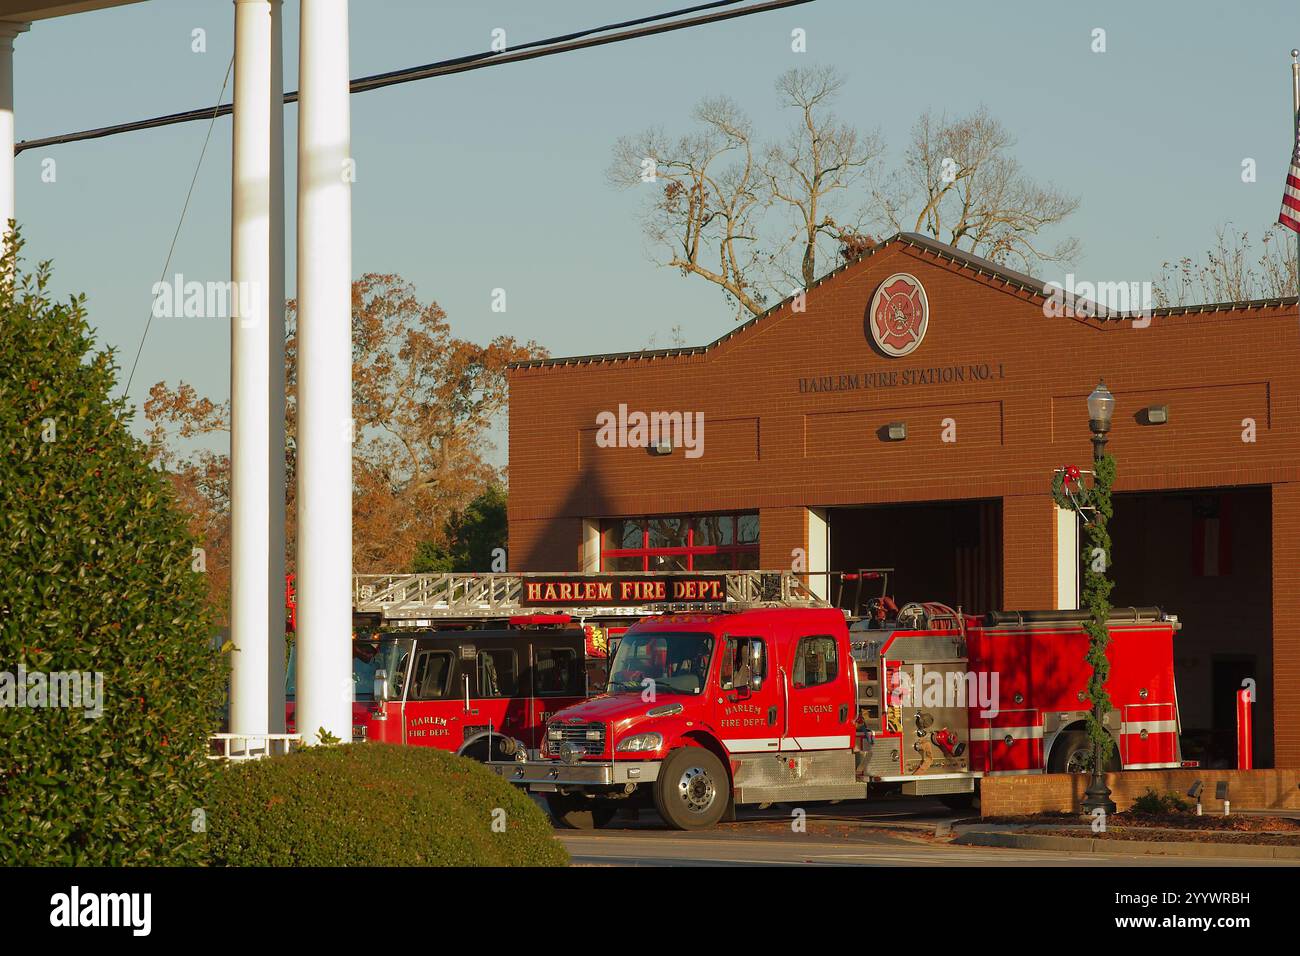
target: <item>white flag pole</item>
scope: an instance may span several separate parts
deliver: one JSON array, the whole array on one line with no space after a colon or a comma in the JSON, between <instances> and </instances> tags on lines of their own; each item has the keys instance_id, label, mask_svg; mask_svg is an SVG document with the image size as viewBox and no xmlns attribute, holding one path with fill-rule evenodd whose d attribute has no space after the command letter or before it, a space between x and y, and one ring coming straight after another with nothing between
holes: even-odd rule
<instances>
[{"instance_id":1,"label":"white flag pole","mask_svg":"<svg viewBox=\"0 0 1300 956\"><path fill-rule=\"evenodd\" d=\"M1296 141L1292 146L1300 145L1300 50L1294 49L1291 52L1293 62L1291 66L1292 75L1293 99L1292 131ZM1297 305L1300 310L1300 233L1295 233L1297 277Z\"/></svg>"}]
</instances>

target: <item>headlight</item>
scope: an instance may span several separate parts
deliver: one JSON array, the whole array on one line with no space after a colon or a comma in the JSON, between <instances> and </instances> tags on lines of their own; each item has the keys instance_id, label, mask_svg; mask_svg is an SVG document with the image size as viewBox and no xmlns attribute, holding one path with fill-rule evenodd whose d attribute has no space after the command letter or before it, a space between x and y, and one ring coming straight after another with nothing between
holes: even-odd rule
<instances>
[{"instance_id":1,"label":"headlight","mask_svg":"<svg viewBox=\"0 0 1300 956\"><path fill-rule=\"evenodd\" d=\"M563 739L563 730L559 727L549 727L547 733L549 739L555 741L559 741Z\"/></svg>"},{"instance_id":2,"label":"headlight","mask_svg":"<svg viewBox=\"0 0 1300 956\"><path fill-rule=\"evenodd\" d=\"M617 749L619 752L632 751L646 752L660 750L663 745L663 738L661 734L653 732L631 735L619 742Z\"/></svg>"}]
</instances>

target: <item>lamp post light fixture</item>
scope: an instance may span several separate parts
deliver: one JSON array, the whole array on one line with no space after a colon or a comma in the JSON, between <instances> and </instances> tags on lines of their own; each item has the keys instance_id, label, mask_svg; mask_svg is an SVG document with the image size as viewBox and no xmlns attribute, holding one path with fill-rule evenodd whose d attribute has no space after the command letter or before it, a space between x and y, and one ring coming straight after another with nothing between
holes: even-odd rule
<instances>
[{"instance_id":1,"label":"lamp post light fixture","mask_svg":"<svg viewBox=\"0 0 1300 956\"><path fill-rule=\"evenodd\" d=\"M1092 433L1093 453L1094 461L1099 461L1105 455L1105 447L1113 418L1115 402L1114 396L1105 385L1103 381L1099 381L1098 385L1088 397L1087 402L1089 417L1089 425Z\"/></svg>"},{"instance_id":2,"label":"lamp post light fixture","mask_svg":"<svg viewBox=\"0 0 1300 956\"><path fill-rule=\"evenodd\" d=\"M1113 418L1115 399L1102 380L1087 398L1094 461L1094 490L1099 496L1098 505L1089 524L1089 539L1084 556L1089 595L1087 601L1093 613L1088 626L1090 641L1089 659L1093 668L1093 678L1090 685L1093 725L1090 729L1092 740L1091 778L1082 803L1083 810L1090 814L1100 809L1107 815L1117 812L1104 776L1102 736L1108 705L1103 686L1109 671L1104 651L1108 642L1109 593L1110 585L1107 579L1110 557L1110 549L1106 526L1110 510L1110 486L1113 475L1113 463L1106 454L1106 445ZM1102 551L1100 568L1095 560L1096 550Z\"/></svg>"}]
</instances>

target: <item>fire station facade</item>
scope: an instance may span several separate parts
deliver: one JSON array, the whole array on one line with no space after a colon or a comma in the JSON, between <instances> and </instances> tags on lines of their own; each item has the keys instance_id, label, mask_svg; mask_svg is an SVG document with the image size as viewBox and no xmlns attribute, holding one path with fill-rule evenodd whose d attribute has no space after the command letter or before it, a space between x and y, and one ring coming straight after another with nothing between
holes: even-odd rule
<instances>
[{"instance_id":1,"label":"fire station facade","mask_svg":"<svg viewBox=\"0 0 1300 956\"><path fill-rule=\"evenodd\" d=\"M1102 378L1117 399L1109 446L1118 464L1112 536L1115 605L1160 605L1184 622L1174 647L1185 755L1216 766L1233 761L1234 692L1246 677L1256 679L1255 766L1300 767L1300 327L1294 299L1155 310L1144 318L1095 317L1044 294L1044 283L918 235L900 234L707 346L535 361L510 370L509 445L509 565L517 571L595 571L748 568L808 570L813 587L825 587L816 572L892 566L891 590L898 601L935 600L972 611L1077 607L1078 519L1054 505L1050 487L1056 467L1091 464L1087 396ZM638 414L685 426L650 445Z\"/></svg>"}]
</instances>

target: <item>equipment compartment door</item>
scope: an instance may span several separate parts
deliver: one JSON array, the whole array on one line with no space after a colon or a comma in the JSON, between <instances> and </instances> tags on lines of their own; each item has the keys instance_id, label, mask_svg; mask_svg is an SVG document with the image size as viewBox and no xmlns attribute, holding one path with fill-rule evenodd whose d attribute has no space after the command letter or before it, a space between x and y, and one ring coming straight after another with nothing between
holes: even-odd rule
<instances>
[{"instance_id":1,"label":"equipment compartment door","mask_svg":"<svg viewBox=\"0 0 1300 956\"><path fill-rule=\"evenodd\" d=\"M1127 769L1141 769L1145 767L1175 764L1177 760L1177 727L1174 704L1170 703L1126 705L1123 709L1120 739L1120 753L1123 766Z\"/></svg>"},{"instance_id":2,"label":"equipment compartment door","mask_svg":"<svg viewBox=\"0 0 1300 956\"><path fill-rule=\"evenodd\" d=\"M976 718L970 734L976 752L971 768L993 774L1021 773L1039 771L1043 768L1043 729L1041 715L1037 709L1002 710L990 718Z\"/></svg>"}]
</instances>

